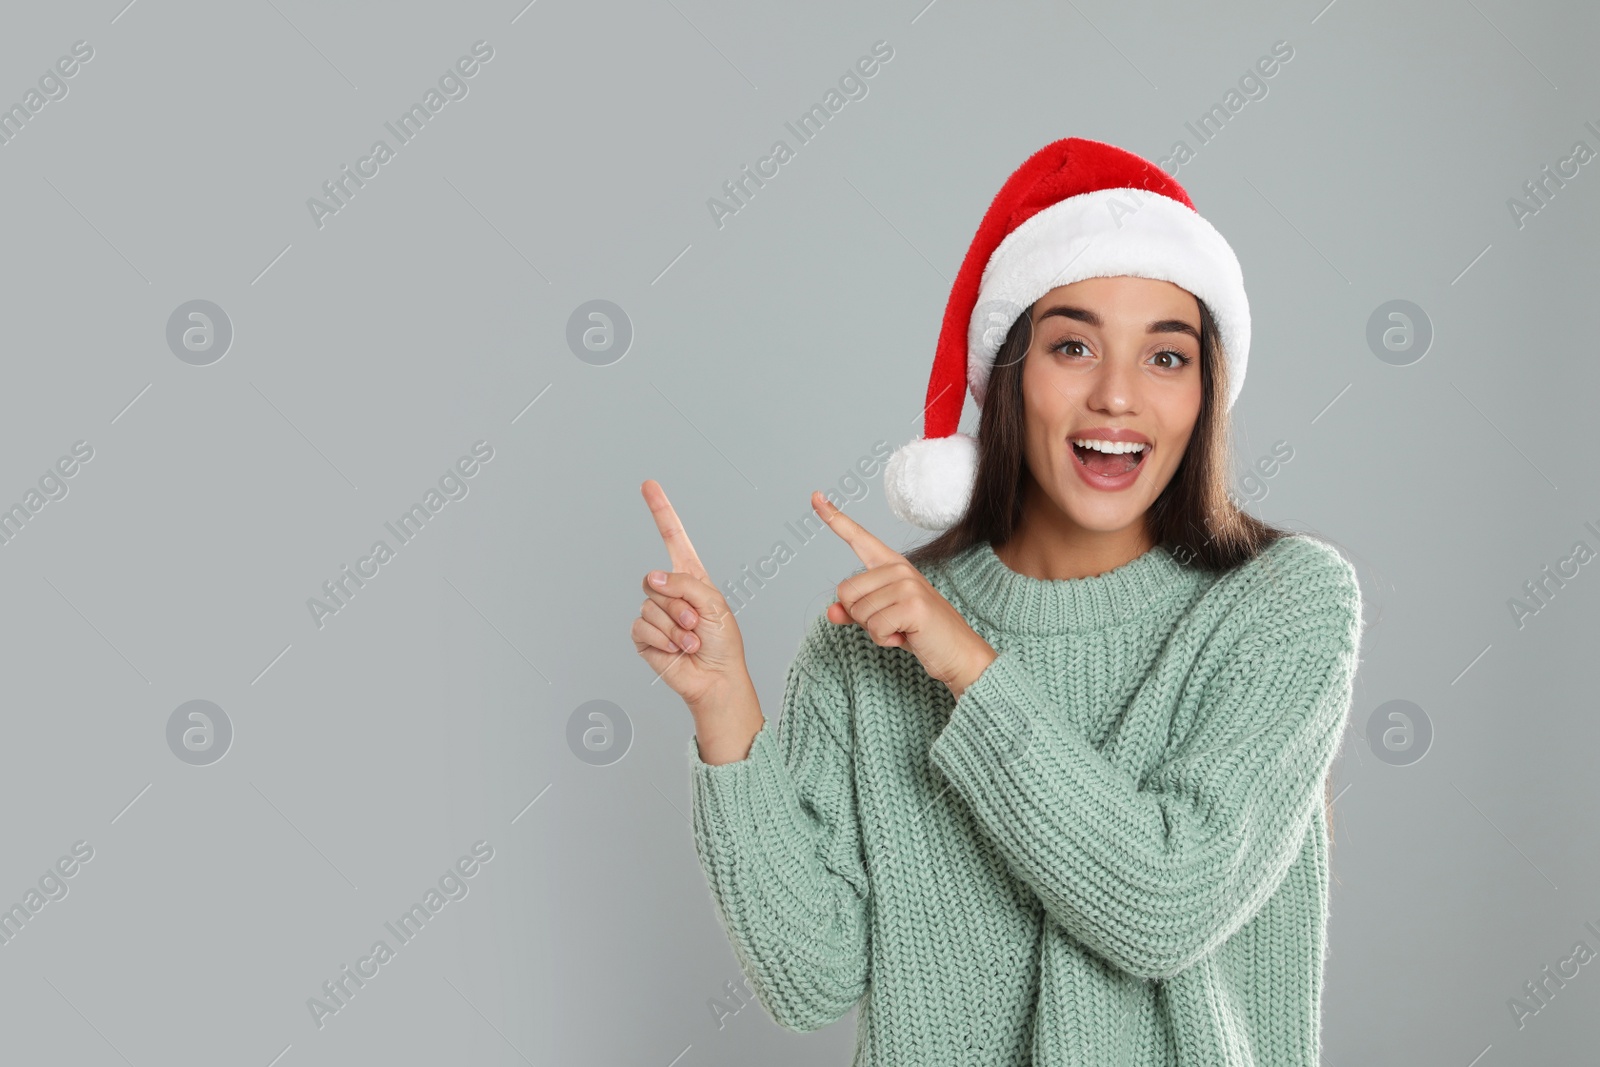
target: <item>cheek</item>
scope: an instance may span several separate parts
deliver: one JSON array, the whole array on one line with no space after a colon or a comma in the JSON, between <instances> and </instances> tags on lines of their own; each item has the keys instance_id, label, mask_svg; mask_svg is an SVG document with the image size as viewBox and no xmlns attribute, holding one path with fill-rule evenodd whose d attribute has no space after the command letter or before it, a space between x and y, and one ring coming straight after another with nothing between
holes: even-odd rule
<instances>
[{"instance_id":1,"label":"cheek","mask_svg":"<svg viewBox=\"0 0 1600 1067\"><path fill-rule=\"evenodd\" d=\"M1164 454L1157 459L1155 470L1158 491L1170 482L1189 450L1190 437L1180 441L1169 437L1163 450Z\"/></svg>"},{"instance_id":2,"label":"cheek","mask_svg":"<svg viewBox=\"0 0 1600 1067\"><path fill-rule=\"evenodd\" d=\"M1024 447L1031 461L1049 462L1055 458L1056 444L1064 430L1063 413L1057 405L1046 402L1031 402L1025 408Z\"/></svg>"},{"instance_id":3,"label":"cheek","mask_svg":"<svg viewBox=\"0 0 1600 1067\"><path fill-rule=\"evenodd\" d=\"M1202 394L1200 385L1197 379L1192 388L1185 396L1167 398L1169 402L1164 402L1156 413L1163 455L1159 457L1158 466L1164 471L1175 470L1190 447L1198 427L1197 423Z\"/></svg>"},{"instance_id":4,"label":"cheek","mask_svg":"<svg viewBox=\"0 0 1600 1067\"><path fill-rule=\"evenodd\" d=\"M1031 354L1024 370L1023 387L1024 405L1030 429L1045 434L1062 432L1075 421L1073 415L1085 407L1080 393L1080 384L1072 375L1061 373L1048 362L1050 355L1046 353L1036 356Z\"/></svg>"}]
</instances>

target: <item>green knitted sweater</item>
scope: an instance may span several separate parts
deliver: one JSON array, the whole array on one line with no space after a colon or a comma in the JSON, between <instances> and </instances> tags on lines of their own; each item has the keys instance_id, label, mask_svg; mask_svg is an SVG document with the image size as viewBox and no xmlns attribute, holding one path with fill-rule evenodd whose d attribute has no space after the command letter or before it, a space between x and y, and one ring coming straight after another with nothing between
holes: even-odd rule
<instances>
[{"instance_id":1,"label":"green knitted sweater","mask_svg":"<svg viewBox=\"0 0 1600 1067\"><path fill-rule=\"evenodd\" d=\"M1222 575L1181 563L1163 546L1096 577L1040 580L1010 570L985 542L921 571L999 654L956 702L907 649L877 647L861 627L812 619L785 679L781 720L759 730L745 759L715 766L702 763L695 739L688 744L696 850L718 915L763 1007L783 1028L811 1032L859 1006L854 1067L1017 1065L1316 1067L1329 878L1323 785L1345 725L1359 652L1362 602L1353 567L1327 543L1294 533Z\"/></svg>"}]
</instances>

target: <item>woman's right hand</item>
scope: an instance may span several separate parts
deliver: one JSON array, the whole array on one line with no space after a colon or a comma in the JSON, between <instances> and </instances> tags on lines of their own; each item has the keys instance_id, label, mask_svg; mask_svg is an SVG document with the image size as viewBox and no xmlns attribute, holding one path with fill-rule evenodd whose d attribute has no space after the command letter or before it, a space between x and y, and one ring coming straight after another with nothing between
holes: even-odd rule
<instances>
[{"instance_id":1,"label":"woman's right hand","mask_svg":"<svg viewBox=\"0 0 1600 1067\"><path fill-rule=\"evenodd\" d=\"M650 571L641 582L647 597L631 630L638 655L696 712L751 691L742 637L731 609L706 572L662 487L652 478L640 487L668 551L671 571ZM663 584L652 583L651 576L665 577Z\"/></svg>"}]
</instances>

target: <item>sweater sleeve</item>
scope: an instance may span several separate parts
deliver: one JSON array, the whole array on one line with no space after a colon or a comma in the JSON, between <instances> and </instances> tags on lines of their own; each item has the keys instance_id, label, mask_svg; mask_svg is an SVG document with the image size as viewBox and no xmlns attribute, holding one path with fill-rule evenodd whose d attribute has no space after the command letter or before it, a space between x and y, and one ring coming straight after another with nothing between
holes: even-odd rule
<instances>
[{"instance_id":1,"label":"sweater sleeve","mask_svg":"<svg viewBox=\"0 0 1600 1067\"><path fill-rule=\"evenodd\" d=\"M1239 643L1204 688L1191 725L1143 784L1102 755L1048 700L1012 650L1003 651L963 693L929 754L1018 876L1034 890L1050 918L1104 959L1133 975L1147 979L1172 977L1203 959L1253 917L1277 889L1298 853L1309 819L1321 811L1322 786L1341 739L1358 657L1359 593L1347 599L1311 626Z\"/></svg>"},{"instance_id":2,"label":"sweater sleeve","mask_svg":"<svg viewBox=\"0 0 1600 1067\"><path fill-rule=\"evenodd\" d=\"M821 653L814 629L788 672L776 737L770 719L757 733L745 759L713 766L700 761L697 739L689 742L695 846L719 915L738 958L765 1009L779 1025L796 1032L814 1031L844 1016L866 992L869 973L869 883L862 856L851 763L848 697L836 671Z\"/></svg>"}]
</instances>

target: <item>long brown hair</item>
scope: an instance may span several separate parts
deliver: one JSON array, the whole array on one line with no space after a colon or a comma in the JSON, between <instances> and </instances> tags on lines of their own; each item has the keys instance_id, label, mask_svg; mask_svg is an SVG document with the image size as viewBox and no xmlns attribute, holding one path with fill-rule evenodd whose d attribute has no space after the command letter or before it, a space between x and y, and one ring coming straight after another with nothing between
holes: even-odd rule
<instances>
[{"instance_id":1,"label":"long brown hair","mask_svg":"<svg viewBox=\"0 0 1600 1067\"><path fill-rule=\"evenodd\" d=\"M1145 514L1146 528L1157 546L1167 547L1181 562L1219 573L1237 568L1292 531L1265 522L1240 509L1228 489L1232 460L1228 413L1220 398L1228 396L1227 368L1216 323L1205 302L1197 298L1200 321L1200 371L1203 397L1185 454L1169 482ZM968 509L954 525L902 554L917 567L947 560L982 542L1003 546L1021 526L1028 473L1024 451L1023 365L1031 347L1034 306L1028 306L1011 326L994 360L981 410L976 478ZM1324 807L1331 848L1332 834L1332 776L1325 780Z\"/></svg>"}]
</instances>

